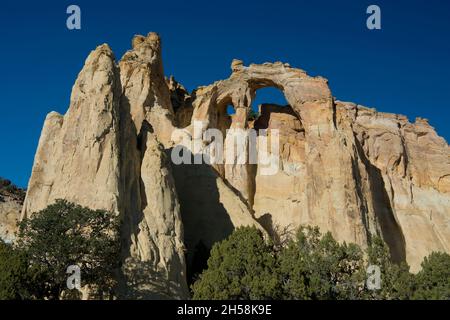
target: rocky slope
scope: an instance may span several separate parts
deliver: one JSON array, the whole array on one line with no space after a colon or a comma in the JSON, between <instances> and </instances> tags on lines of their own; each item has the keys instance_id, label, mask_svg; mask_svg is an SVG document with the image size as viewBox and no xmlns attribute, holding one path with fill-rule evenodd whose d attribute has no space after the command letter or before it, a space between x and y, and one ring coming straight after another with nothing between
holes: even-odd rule
<instances>
[{"instance_id":1,"label":"rocky slope","mask_svg":"<svg viewBox=\"0 0 450 320\"><path fill-rule=\"evenodd\" d=\"M122 252L123 266L119 296L123 298L187 298L186 271L194 258L194 248L200 241L208 246L226 237L236 226L253 225L272 234L281 228L294 228L302 224L318 225L324 231L331 231L337 239L366 246L375 234L381 235L389 245L394 261L407 261L415 271L424 256L434 250L450 252L450 154L448 144L422 118L411 124L405 117L382 113L358 105L335 101L325 78L309 76L302 70L280 63L244 66L240 60L233 60L231 77L189 93L172 78L165 80L161 57L161 41L156 33L134 37L131 50L117 63L108 45L101 45L90 54L74 85L68 112L63 116L53 112L46 116L21 217L27 217L60 197L96 209L107 209L122 218ZM214 164L176 165L170 161L170 152L181 143L187 153L201 153L210 141L201 141L199 151L189 143L199 138L206 129L217 129L224 134L226 149L228 128L243 129L278 129L280 141L279 170L273 175L262 174L263 166L251 164ZM289 106L260 105L260 117L253 122L247 119L257 89L274 86L284 93ZM226 110L230 104L236 109L235 115L229 116ZM195 132L194 123L201 123L201 132ZM258 151L262 152L262 137L258 137Z\"/></svg>"},{"instance_id":2,"label":"rocky slope","mask_svg":"<svg viewBox=\"0 0 450 320\"><path fill-rule=\"evenodd\" d=\"M8 180L4 179L0 177L0 239L6 242L10 242L14 241L15 237L15 233L17 230L17 222L19 221L21 209L22 207L25 195L25 191L19 188L14 185Z\"/></svg>"}]
</instances>

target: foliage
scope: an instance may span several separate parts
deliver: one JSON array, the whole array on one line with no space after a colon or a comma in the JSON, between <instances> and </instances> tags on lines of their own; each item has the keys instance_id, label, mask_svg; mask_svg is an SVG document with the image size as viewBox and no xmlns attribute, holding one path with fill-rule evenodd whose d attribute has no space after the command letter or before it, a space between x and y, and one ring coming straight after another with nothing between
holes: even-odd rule
<instances>
[{"instance_id":1,"label":"foliage","mask_svg":"<svg viewBox=\"0 0 450 320\"><path fill-rule=\"evenodd\" d=\"M25 278L27 274L27 261L23 253L15 251L11 245L7 244L0 240L0 300L19 299L26 298L27 294L26 289L24 289Z\"/></svg>"},{"instance_id":2,"label":"foliage","mask_svg":"<svg viewBox=\"0 0 450 320\"><path fill-rule=\"evenodd\" d=\"M63 295L67 297L74 297L72 292L68 292L66 285L68 274L66 273L68 266L77 265L81 268L81 286L88 285L93 293L100 297L111 294L114 286L114 273L118 267L119 242L118 238L118 220L113 214L103 210L93 210L62 200L57 200L55 204L50 205L45 209L32 215L30 219L26 219L19 224L18 242L17 246L20 251L25 252L29 263L37 274L41 275L41 280L33 282L36 286L32 290L32 295L37 298L58 299Z\"/></svg>"},{"instance_id":3,"label":"foliage","mask_svg":"<svg viewBox=\"0 0 450 320\"><path fill-rule=\"evenodd\" d=\"M45 297L41 284L46 280L45 275L29 263L27 255L24 251L14 247L10 244L5 243L0 240L0 300L19 300L41 298Z\"/></svg>"},{"instance_id":4,"label":"foliage","mask_svg":"<svg viewBox=\"0 0 450 320\"><path fill-rule=\"evenodd\" d=\"M286 299L344 299L357 298L363 289L363 284L362 271L364 267L362 259L362 251L354 244L340 244L335 241L330 233L325 234L322 238L318 228L299 228L296 239L291 241L289 245L279 255L280 271L282 278L283 297Z\"/></svg>"},{"instance_id":5,"label":"foliage","mask_svg":"<svg viewBox=\"0 0 450 320\"><path fill-rule=\"evenodd\" d=\"M390 299L450 299L450 254L434 252L424 259L421 271L416 275L410 274L408 265L392 263L388 247L380 237L373 237L366 251L354 244L338 243L329 232L322 236L317 227L301 227L294 236L291 232L283 232L283 237L272 240L255 227L242 227L237 229L226 239L214 245L211 251L201 242L196 247L191 275L195 281L191 286L194 299L235 299L246 300L277 299L310 300L361 299L379 300ZM112 213L101 210L93 210L62 200L57 199L56 203L33 215L19 224L18 242L13 246L0 241L0 299L41 299L80 298L79 291L66 289L67 266L78 265L81 270L81 285L89 287L91 297L102 298L112 297L115 284L115 273L119 267L118 219ZM372 265L378 266L380 271L380 289L369 289L366 281L370 276L366 268ZM207 267L202 263L209 254Z\"/></svg>"},{"instance_id":6,"label":"foliage","mask_svg":"<svg viewBox=\"0 0 450 320\"><path fill-rule=\"evenodd\" d=\"M450 255L439 252L434 252L424 259L422 263L422 270L416 275L416 289L413 298L416 299L426 300L430 299L435 300L450 300Z\"/></svg>"},{"instance_id":7,"label":"foliage","mask_svg":"<svg viewBox=\"0 0 450 320\"><path fill-rule=\"evenodd\" d=\"M0 176L0 202L3 202L5 197L11 197L18 201L22 203L25 197L25 190L22 189L18 187L11 183L11 181L4 179Z\"/></svg>"},{"instance_id":8,"label":"foliage","mask_svg":"<svg viewBox=\"0 0 450 320\"><path fill-rule=\"evenodd\" d=\"M354 244L338 243L329 232L322 236L317 227L301 227L295 236L282 247L271 241L265 241L262 233L255 228L246 227L238 229L227 239L213 246L207 268L191 287L194 299L272 299L315 300L324 299L328 300L343 299L397 300L416 299L450 299L450 255L443 253L433 253L422 262L422 270L416 275L410 274L407 263L397 264L391 262L389 249L380 237L372 237L371 243L365 251ZM369 288L367 282L373 274L368 274L368 266L379 266L380 276L380 288Z\"/></svg>"},{"instance_id":9,"label":"foliage","mask_svg":"<svg viewBox=\"0 0 450 320\"><path fill-rule=\"evenodd\" d=\"M243 227L235 230L233 234L226 240L213 246L210 257L208 261L208 268L193 285L194 299L235 299L256 300L274 298L279 298L279 276L273 271L276 267L276 260L272 253L270 245L266 243L261 232L254 227Z\"/></svg>"},{"instance_id":10,"label":"foliage","mask_svg":"<svg viewBox=\"0 0 450 320\"><path fill-rule=\"evenodd\" d=\"M403 300L411 298L414 288L414 277L409 271L409 267L406 263L396 264L391 262L389 249L386 243L379 237L374 237L371 242L371 245L367 248L368 264L371 265L375 265L380 267L381 275L381 286L380 290L366 290L365 299L383 300L387 299L392 300Z\"/></svg>"}]
</instances>

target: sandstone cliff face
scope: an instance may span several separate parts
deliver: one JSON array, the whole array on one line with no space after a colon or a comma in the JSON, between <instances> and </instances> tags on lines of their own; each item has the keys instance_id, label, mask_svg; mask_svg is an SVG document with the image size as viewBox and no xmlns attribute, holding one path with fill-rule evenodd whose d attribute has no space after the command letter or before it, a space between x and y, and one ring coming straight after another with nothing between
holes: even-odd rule
<instances>
[{"instance_id":1,"label":"sandstone cliff face","mask_svg":"<svg viewBox=\"0 0 450 320\"><path fill-rule=\"evenodd\" d=\"M44 208L59 198L68 200L93 209L104 209L120 216L122 222L121 237L123 266L119 281L118 297L149 299L188 298L186 274L186 248L191 249L201 240L209 246L230 234L235 227L242 225L258 225L246 205L239 198L212 169L208 169L217 191L217 197L211 200L213 208L223 204L224 209L215 216L206 206L203 210L196 210L192 219L188 204L192 199L179 198L177 194L185 194L192 185L184 186L181 181L186 173L179 174L176 182L167 152L173 145L171 135L175 128L172 101L183 92L182 88L164 77L161 56L161 45L159 36L154 33L133 38L132 47L117 64L110 48L106 45L101 45L90 54L73 87L69 109L65 116L52 112L46 118L36 154L28 191L22 211L22 220ZM229 224L221 225L216 223L212 229L209 224L220 213ZM197 193L193 203L205 197L203 193ZM197 183L203 173L189 178ZM184 237L183 221L188 227ZM185 122L189 121L189 111L186 111ZM195 185L205 192L208 187ZM186 208L183 217L179 206ZM203 230L196 225L203 222ZM188 260L193 257L187 253Z\"/></svg>"},{"instance_id":2,"label":"sandstone cliff face","mask_svg":"<svg viewBox=\"0 0 450 320\"><path fill-rule=\"evenodd\" d=\"M449 148L445 140L438 136L426 120L418 118L415 123L410 123L405 117L393 114L379 113L372 109L338 102L338 110L352 119L357 145L372 177L374 186L372 193L377 200L375 204L383 215L392 215L403 237L403 241L406 258L414 270L418 270L420 261L432 251L450 251L450 199L448 175L450 168ZM392 237L392 233L389 228L383 236L387 238Z\"/></svg>"},{"instance_id":3,"label":"sandstone cliff face","mask_svg":"<svg viewBox=\"0 0 450 320\"><path fill-rule=\"evenodd\" d=\"M159 129L166 124L147 115L154 109L164 108L156 114L165 115L163 111L170 112L170 102L169 91L162 74L160 57L151 50L159 51L159 37L154 33L133 40L134 50L128 52L117 66L110 48L106 45L100 46L90 54L73 88L69 109L65 117L55 113L50 113L44 124L21 217L26 217L42 209L60 197L94 209L105 209L120 216L122 221L121 235L122 239L123 272L118 295L122 298L184 298L188 295L185 274L183 235L178 201L168 163L155 135L164 140L164 132Z\"/></svg>"},{"instance_id":4,"label":"sandstone cliff face","mask_svg":"<svg viewBox=\"0 0 450 320\"><path fill-rule=\"evenodd\" d=\"M15 233L17 230L17 222L19 221L21 209L23 204L15 200L8 197L2 199L4 200L0 200L0 239L4 241L9 243L15 241Z\"/></svg>"},{"instance_id":5,"label":"sandstone cliff face","mask_svg":"<svg viewBox=\"0 0 450 320\"><path fill-rule=\"evenodd\" d=\"M258 119L254 124L260 129L280 129L281 169L275 175L261 175L259 166L255 168L247 165L226 165L219 171L246 202L250 209L266 229L290 226L294 228L302 224L318 225L322 230L332 231L339 239L363 244L367 243L368 231L359 211L359 203L364 200L357 194L356 182L352 174L352 167L358 160L354 146L344 140L343 135L335 125L335 116L334 101L325 79L309 77L305 72L281 63L243 66L242 62L235 60L232 65L233 72L230 78L197 91L194 106L193 121L204 121L205 127L217 127L223 130L224 126L248 129L247 115L256 91L264 87L276 87L283 91L290 106L286 107L288 112L279 111L275 108L267 111L264 105L261 110L263 119ZM236 108L236 114L228 120L224 110L230 103Z\"/></svg>"},{"instance_id":6,"label":"sandstone cliff face","mask_svg":"<svg viewBox=\"0 0 450 320\"><path fill-rule=\"evenodd\" d=\"M161 39L154 33L133 38L132 47L117 64L108 45L100 46L90 54L73 88L69 109L65 116L50 112L44 124L21 217L27 217L60 198L96 209L107 209L122 218L121 234L123 267L118 293L121 298L184 298L188 296L186 269L192 261L194 248L201 242L208 247L225 238L238 226L253 225L270 233L283 228L293 229L301 225L317 225L324 231L331 231L338 240L368 245L373 235L381 235L389 245L394 260L408 262L416 272L422 258L434 250L450 252L450 174L449 147L423 119L411 124L405 117L383 113L350 103L338 102L333 97L325 78L308 76L304 71L279 62L245 66L238 60L233 60L231 77L197 89L190 94L173 77L165 79L161 57ZM211 141L202 141L197 149L191 143L202 136L206 129L216 129L223 134L225 152L232 144L234 137L226 133L231 128L249 132L250 128L268 130L268 140L275 139L270 129L279 129L279 169L270 175L266 175L262 164L173 164L169 153L178 147L190 157L203 152ZM283 92L289 106L261 105L259 118L251 122L247 118L257 89L274 86ZM257 150L262 153L265 146L262 135L257 137ZM226 111L229 104L235 108L236 114L230 117ZM247 137L244 143L248 147L251 141ZM200 133L194 130L200 124ZM268 157L276 157L270 151Z\"/></svg>"},{"instance_id":7,"label":"sandstone cliff face","mask_svg":"<svg viewBox=\"0 0 450 320\"><path fill-rule=\"evenodd\" d=\"M90 54L73 87L69 110L65 116L52 112L46 118L39 142L28 190L22 214L23 218L35 212L43 209L58 198L66 199L94 209L106 209L113 212L118 212L119 184L119 112L120 84L113 54L110 48L106 45L102 45Z\"/></svg>"},{"instance_id":8,"label":"sandstone cliff face","mask_svg":"<svg viewBox=\"0 0 450 320\"><path fill-rule=\"evenodd\" d=\"M357 243L364 247L370 242L373 235L381 235L390 247L392 258L396 261L408 261L413 271L417 271L423 258L432 251L449 251L450 235L450 195L448 189L450 166L448 145L425 120L418 119L413 125L403 116L383 113L353 104L336 101L332 96L325 79L320 77L312 78L303 71L281 63L244 66L240 60L232 62L232 74L230 78L198 89L192 104L194 108L191 122L198 121L203 122L203 128L216 128L224 132L229 128L278 129L279 133L280 170L275 175L263 175L260 171L260 165L217 165L216 169L246 203L253 216L268 230L293 229L301 225L317 225L324 231L330 231L338 240ZM289 106L260 105L260 117L251 123L246 120L256 91L264 87L274 87L283 91ZM234 106L236 114L230 117L225 110L229 104ZM192 125L186 128L192 132Z\"/></svg>"}]
</instances>

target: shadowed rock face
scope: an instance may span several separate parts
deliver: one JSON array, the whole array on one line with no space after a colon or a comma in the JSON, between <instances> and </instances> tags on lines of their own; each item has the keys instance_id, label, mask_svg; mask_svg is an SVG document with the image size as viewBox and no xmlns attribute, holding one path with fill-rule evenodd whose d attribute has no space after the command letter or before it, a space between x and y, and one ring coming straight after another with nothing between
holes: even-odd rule
<instances>
[{"instance_id":1,"label":"shadowed rock face","mask_svg":"<svg viewBox=\"0 0 450 320\"><path fill-rule=\"evenodd\" d=\"M334 100L325 78L308 76L304 71L279 62L245 66L238 59L232 62L232 72L229 78L195 90L190 94L172 78L165 80L161 56L161 40L156 33L135 37L130 49L117 64L108 45L101 45L90 54L74 85L68 112L63 116L53 112L47 116L37 150L22 216L27 217L61 198L95 209L106 209L122 218L121 236L123 267L118 295L123 298L187 298L185 249L190 264L193 249L200 243L208 247L227 236L238 226L253 225L271 232L280 228L294 228L302 224L317 225L324 231L331 231L337 239L366 246L375 234L381 235L390 246L393 259L397 261L407 260L416 271L423 256L434 250L449 251L450 235L450 167L448 146L423 119L410 124L406 118ZM181 127L187 140L193 137L193 121L201 121L204 130L214 127L224 133L230 128L278 129L280 134L280 170L272 176L262 175L259 165L172 165L168 155L177 142L170 139L174 130ZM284 93L289 106L260 105L260 117L253 122L246 121L256 92L263 87L276 87ZM231 104L237 113L230 117L226 110Z\"/></svg>"}]
</instances>

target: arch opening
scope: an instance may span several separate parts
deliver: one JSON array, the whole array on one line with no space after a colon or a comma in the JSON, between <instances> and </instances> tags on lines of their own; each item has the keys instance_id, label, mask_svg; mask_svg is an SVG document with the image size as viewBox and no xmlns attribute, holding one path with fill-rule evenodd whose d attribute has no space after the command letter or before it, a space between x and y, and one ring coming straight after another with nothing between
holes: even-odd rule
<instances>
[{"instance_id":1,"label":"arch opening","mask_svg":"<svg viewBox=\"0 0 450 320\"><path fill-rule=\"evenodd\" d=\"M236 112L236 111L233 105L229 104L231 105L228 105L226 110L227 114L227 115L231 116L235 114Z\"/></svg>"},{"instance_id":2,"label":"arch opening","mask_svg":"<svg viewBox=\"0 0 450 320\"><path fill-rule=\"evenodd\" d=\"M274 86L266 87L255 90L255 96L253 100L251 105L253 110L258 110L258 106L262 104L273 104L281 106L285 106L290 105L289 104L282 90Z\"/></svg>"},{"instance_id":3,"label":"arch opening","mask_svg":"<svg viewBox=\"0 0 450 320\"><path fill-rule=\"evenodd\" d=\"M288 102L282 90L274 85L272 85L267 87L265 86L255 90L251 104L251 108L248 114L248 120L250 124L257 121L261 116L269 111L269 113L275 110L279 110L279 112L286 112L290 107Z\"/></svg>"}]
</instances>

